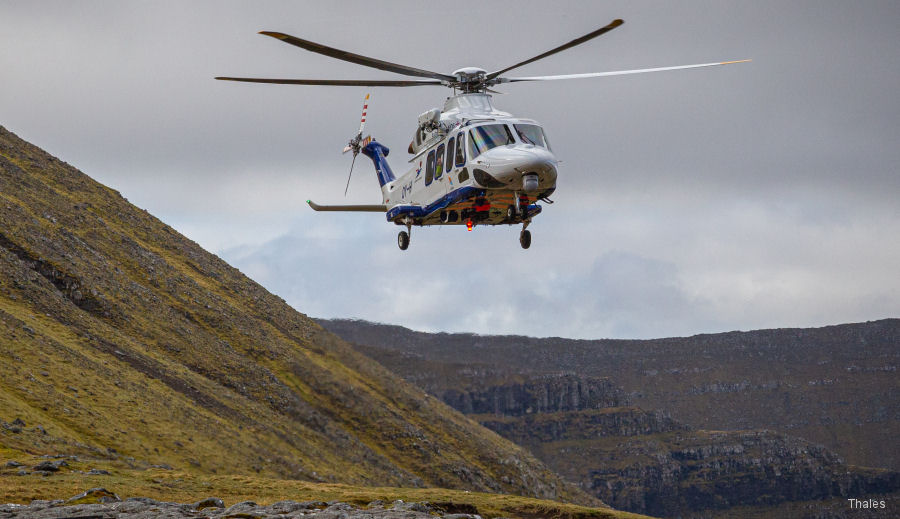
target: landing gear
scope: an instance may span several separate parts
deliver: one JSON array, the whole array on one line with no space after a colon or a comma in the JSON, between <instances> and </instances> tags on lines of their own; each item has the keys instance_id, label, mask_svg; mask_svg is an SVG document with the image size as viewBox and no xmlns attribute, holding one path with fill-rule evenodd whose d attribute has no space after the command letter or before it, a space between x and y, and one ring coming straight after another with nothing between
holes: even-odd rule
<instances>
[{"instance_id":1,"label":"landing gear","mask_svg":"<svg viewBox=\"0 0 900 519\"><path fill-rule=\"evenodd\" d=\"M413 222L408 218L405 218L403 223L405 224L407 231L400 231L398 234L398 245L401 250L407 250L410 242L411 231L411 227Z\"/></svg>"},{"instance_id":2,"label":"landing gear","mask_svg":"<svg viewBox=\"0 0 900 519\"><path fill-rule=\"evenodd\" d=\"M517 191L513 193L514 205L508 206L506 216L507 214L507 221L514 222L521 215L523 219L527 217L527 210L522 206L523 198L527 209L527 196L526 198Z\"/></svg>"},{"instance_id":3,"label":"landing gear","mask_svg":"<svg viewBox=\"0 0 900 519\"><path fill-rule=\"evenodd\" d=\"M523 229L520 234L520 239L519 237L520 244L523 249L528 249L531 244L531 235L530 231Z\"/></svg>"},{"instance_id":4,"label":"landing gear","mask_svg":"<svg viewBox=\"0 0 900 519\"><path fill-rule=\"evenodd\" d=\"M531 244L531 233L527 229L528 225L531 222L527 220L523 222L523 227L520 233L520 239L519 237L520 244L523 249L528 249Z\"/></svg>"},{"instance_id":5,"label":"landing gear","mask_svg":"<svg viewBox=\"0 0 900 519\"><path fill-rule=\"evenodd\" d=\"M515 209L517 214L521 215L522 219L527 221L528 217L528 208L529 200L527 195L521 195L517 192L514 194L515 198Z\"/></svg>"}]
</instances>

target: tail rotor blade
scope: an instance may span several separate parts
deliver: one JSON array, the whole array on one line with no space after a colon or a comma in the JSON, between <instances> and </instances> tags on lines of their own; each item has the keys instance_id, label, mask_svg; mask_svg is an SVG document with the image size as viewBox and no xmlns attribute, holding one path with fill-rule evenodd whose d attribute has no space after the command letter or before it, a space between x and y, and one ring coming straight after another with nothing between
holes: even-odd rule
<instances>
[{"instance_id":1,"label":"tail rotor blade","mask_svg":"<svg viewBox=\"0 0 900 519\"><path fill-rule=\"evenodd\" d=\"M349 187L349 183L352 176L352 171L355 163L355 159L358 153L354 153L352 163L351 161L351 166L347 182L345 189L345 197L346 197Z\"/></svg>"},{"instance_id":2,"label":"tail rotor blade","mask_svg":"<svg viewBox=\"0 0 900 519\"><path fill-rule=\"evenodd\" d=\"M370 93L367 93L364 100L364 104L362 112L361 121L357 135L361 137L366 121L368 104L370 96Z\"/></svg>"},{"instance_id":3,"label":"tail rotor blade","mask_svg":"<svg viewBox=\"0 0 900 519\"><path fill-rule=\"evenodd\" d=\"M367 116L368 104L370 97L370 93L367 93L364 99L364 101L359 129L356 135L343 150L344 155L349 151L353 151L353 160L352 160L347 182L345 189L345 196L347 195L354 165L355 165L355 160L360 150L368 145L371 141L371 137L367 137L366 139L361 139Z\"/></svg>"}]
</instances>

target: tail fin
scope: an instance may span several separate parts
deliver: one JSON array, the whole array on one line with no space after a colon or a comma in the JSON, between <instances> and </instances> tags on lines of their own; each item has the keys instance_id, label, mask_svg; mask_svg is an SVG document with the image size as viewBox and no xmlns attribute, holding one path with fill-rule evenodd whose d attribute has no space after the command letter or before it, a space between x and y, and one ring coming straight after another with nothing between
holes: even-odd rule
<instances>
[{"instance_id":1,"label":"tail fin","mask_svg":"<svg viewBox=\"0 0 900 519\"><path fill-rule=\"evenodd\" d=\"M360 150L373 161L378 179L383 192L385 191L385 185L395 180L396 178L387 162L385 157L389 154L389 148L379 143L373 139Z\"/></svg>"}]
</instances>

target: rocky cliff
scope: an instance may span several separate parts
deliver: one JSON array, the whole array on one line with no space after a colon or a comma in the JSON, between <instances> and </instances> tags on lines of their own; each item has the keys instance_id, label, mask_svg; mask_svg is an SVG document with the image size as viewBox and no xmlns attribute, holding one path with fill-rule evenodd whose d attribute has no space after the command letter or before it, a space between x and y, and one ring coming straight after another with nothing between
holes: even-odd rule
<instances>
[{"instance_id":1,"label":"rocky cliff","mask_svg":"<svg viewBox=\"0 0 900 519\"><path fill-rule=\"evenodd\" d=\"M490 413L511 416L519 416L529 414L548 413L624 406L628 401L628 397L620 388L613 386L608 379L592 377L584 378L568 374L549 374L520 381L511 381L501 385L491 385L465 390L454 388L446 388L439 391L432 387L432 392L446 403L466 414Z\"/></svg>"}]
</instances>

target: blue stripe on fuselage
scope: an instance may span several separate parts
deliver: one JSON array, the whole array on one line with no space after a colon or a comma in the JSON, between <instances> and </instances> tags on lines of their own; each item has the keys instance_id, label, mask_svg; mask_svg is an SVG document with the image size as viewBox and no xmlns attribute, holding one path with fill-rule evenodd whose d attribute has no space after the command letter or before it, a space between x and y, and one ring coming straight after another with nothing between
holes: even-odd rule
<instances>
[{"instance_id":1,"label":"blue stripe on fuselage","mask_svg":"<svg viewBox=\"0 0 900 519\"><path fill-rule=\"evenodd\" d=\"M392 208L386 213L387 220L391 221L395 218L402 215L408 215L414 218L422 218L431 214L436 211L474 195L482 189L471 186L464 186L450 192L430 204L426 206L404 205L399 205Z\"/></svg>"},{"instance_id":2,"label":"blue stripe on fuselage","mask_svg":"<svg viewBox=\"0 0 900 519\"><path fill-rule=\"evenodd\" d=\"M471 186L463 186L448 193L437 200L426 206L406 205L396 205L386 212L386 217L388 221L392 221L398 217L407 215L413 218L424 218L439 210L443 209L451 205L475 196L484 189ZM529 213L536 215L540 213L542 208L539 205L533 204L527 207Z\"/></svg>"}]
</instances>

